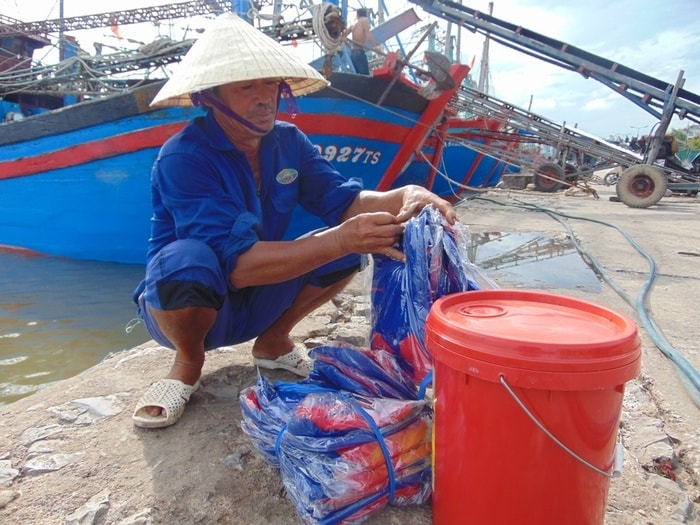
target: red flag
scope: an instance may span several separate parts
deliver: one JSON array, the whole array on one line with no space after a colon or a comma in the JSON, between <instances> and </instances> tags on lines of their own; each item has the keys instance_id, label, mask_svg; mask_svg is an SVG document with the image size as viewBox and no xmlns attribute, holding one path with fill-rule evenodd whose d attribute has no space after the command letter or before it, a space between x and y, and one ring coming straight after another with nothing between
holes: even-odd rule
<instances>
[{"instance_id":1,"label":"red flag","mask_svg":"<svg viewBox=\"0 0 700 525\"><path fill-rule=\"evenodd\" d=\"M116 17L112 14L110 17L111 30L118 39L121 40L122 38L119 32L119 29Z\"/></svg>"}]
</instances>

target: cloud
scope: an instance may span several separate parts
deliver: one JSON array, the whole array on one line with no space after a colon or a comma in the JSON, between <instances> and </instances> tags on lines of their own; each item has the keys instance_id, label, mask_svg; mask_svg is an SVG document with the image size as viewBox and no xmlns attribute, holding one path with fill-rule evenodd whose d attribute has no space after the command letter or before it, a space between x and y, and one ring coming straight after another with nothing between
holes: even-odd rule
<instances>
[{"instance_id":1,"label":"cloud","mask_svg":"<svg viewBox=\"0 0 700 525\"><path fill-rule=\"evenodd\" d=\"M680 70L685 71L685 90L700 94L700 30L697 23L698 0L664 0L662 7L657 0L586 0L582 2L563 2L559 0L495 0L493 13L495 17L616 62L663 81L674 84ZM532 110L555 122L578 122L581 128L598 135L624 132L632 127L655 124L658 119L635 104L594 79L583 79L580 75L493 42L490 55L491 84L495 96L526 109L532 97ZM57 17L56 0L39 0L30 3L13 0L0 0L0 12L27 20ZM462 29L460 33L462 59L469 62L474 55L477 61L474 74L477 79L484 37ZM100 5L100 12L150 5L161 5L163 0L108 0ZM387 0L387 6L392 14L414 7L425 24L436 20L445 28L445 20L426 14L414 4L405 0ZM97 11L92 3L73 2L65 15L70 16ZM462 0L468 7L488 12L488 0ZM682 127L687 122L674 119L672 126Z\"/></svg>"},{"instance_id":2,"label":"cloud","mask_svg":"<svg viewBox=\"0 0 700 525\"><path fill-rule=\"evenodd\" d=\"M610 109L614 106L614 102L616 102L616 96L610 95L608 96L595 98L585 103L581 108L582 111L597 111Z\"/></svg>"},{"instance_id":3,"label":"cloud","mask_svg":"<svg viewBox=\"0 0 700 525\"><path fill-rule=\"evenodd\" d=\"M700 93L700 38L696 17L684 16L697 11L697 0L667 0L662 11L653 0L589 0L574 6L554 0L499 0L496 4L494 16L628 67L645 75L670 83L675 83L680 69L685 71L685 90ZM497 97L526 108L532 95L532 110L555 122L577 122L581 128L597 135L624 134L641 125L651 127L659 120L655 116L597 80L585 79L576 73L493 42L491 48L492 86ZM685 125L674 118L671 128ZM475 1L470 0L470 7L479 8Z\"/></svg>"}]
</instances>

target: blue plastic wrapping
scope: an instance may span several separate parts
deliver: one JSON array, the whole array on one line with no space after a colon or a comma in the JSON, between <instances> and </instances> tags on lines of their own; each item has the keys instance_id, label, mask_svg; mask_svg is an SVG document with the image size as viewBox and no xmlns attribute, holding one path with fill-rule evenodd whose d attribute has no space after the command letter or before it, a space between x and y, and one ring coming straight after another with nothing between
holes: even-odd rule
<instances>
[{"instance_id":1,"label":"blue plastic wrapping","mask_svg":"<svg viewBox=\"0 0 700 525\"><path fill-rule=\"evenodd\" d=\"M354 347L348 344L337 343L333 346L323 346L312 349L309 354L314 361L314 366L308 380L329 387L347 391L366 396L381 397L400 399L416 399L417 391L416 386L405 373L394 355L383 350L373 350Z\"/></svg>"},{"instance_id":2,"label":"blue plastic wrapping","mask_svg":"<svg viewBox=\"0 0 700 525\"><path fill-rule=\"evenodd\" d=\"M305 395L292 391L279 389L272 386L262 375L258 374L256 386L244 389L239 396L239 403L242 413L242 430L251 440L256 450L267 463L274 467L279 468L279 460L275 450L276 442L294 407L302 400Z\"/></svg>"},{"instance_id":3,"label":"blue plastic wrapping","mask_svg":"<svg viewBox=\"0 0 700 525\"><path fill-rule=\"evenodd\" d=\"M241 392L240 399L243 414L242 429L252 441L257 452L272 466L279 467L282 480L301 520L309 524L344 524L359 523L388 504L405 505L427 502L431 492L431 407L426 401L368 397L326 386L317 381L306 380L296 383L278 382L273 386L260 374L256 385ZM349 346L341 346L330 351L330 346L320 351L345 355L347 363L357 363L362 350Z\"/></svg>"},{"instance_id":4,"label":"blue plastic wrapping","mask_svg":"<svg viewBox=\"0 0 700 525\"><path fill-rule=\"evenodd\" d=\"M408 221L401 245L406 254L406 264L383 257L375 257L372 298L372 326L370 350L341 343L314 348L310 353L315 365L308 378L296 383L278 382L273 386L260 374L256 385L241 392L242 428L264 460L280 470L282 480L302 522L311 525L351 524L362 522L388 504L404 505L425 503L431 495L431 459L432 413L430 404L421 398L431 376L432 359L424 344L425 320L434 301L447 294L496 286L467 258L465 233L460 225L450 226L436 209L426 208L415 218Z\"/></svg>"},{"instance_id":5,"label":"blue plastic wrapping","mask_svg":"<svg viewBox=\"0 0 700 525\"><path fill-rule=\"evenodd\" d=\"M425 323L430 309L435 301L445 295L496 286L481 270L469 260L466 250L468 243L465 230L459 222L451 226L435 207L426 207L417 217L407 221L401 247L406 257L405 263L381 256L375 256L372 289L372 324L370 338L371 349L383 349L393 353L398 357L401 365L416 384L420 384L432 367L432 358L425 344Z\"/></svg>"}]
</instances>

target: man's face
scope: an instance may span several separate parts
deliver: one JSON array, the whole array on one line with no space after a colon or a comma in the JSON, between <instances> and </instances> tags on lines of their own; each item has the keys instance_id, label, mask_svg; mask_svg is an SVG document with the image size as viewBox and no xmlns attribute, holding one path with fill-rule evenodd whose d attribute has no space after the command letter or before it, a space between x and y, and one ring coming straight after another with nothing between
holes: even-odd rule
<instances>
[{"instance_id":1,"label":"man's face","mask_svg":"<svg viewBox=\"0 0 700 525\"><path fill-rule=\"evenodd\" d=\"M257 127L268 132L273 128L276 116L278 93L280 81L276 79L261 79L248 81L230 83L219 87L217 93L220 100L233 111Z\"/></svg>"}]
</instances>

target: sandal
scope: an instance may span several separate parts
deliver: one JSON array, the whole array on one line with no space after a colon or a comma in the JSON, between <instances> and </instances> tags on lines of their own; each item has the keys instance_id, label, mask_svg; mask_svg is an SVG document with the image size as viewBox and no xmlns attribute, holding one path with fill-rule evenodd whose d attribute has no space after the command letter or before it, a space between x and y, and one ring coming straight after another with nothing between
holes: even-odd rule
<instances>
[{"instance_id":1,"label":"sandal","mask_svg":"<svg viewBox=\"0 0 700 525\"><path fill-rule=\"evenodd\" d=\"M180 419L192 393L199 387L199 380L194 386L190 386L178 380L165 378L154 382L143 395L137 404L132 417L135 426L142 428L163 428L174 424ZM162 409L161 415L155 416L149 415L145 408L156 406Z\"/></svg>"},{"instance_id":2,"label":"sandal","mask_svg":"<svg viewBox=\"0 0 700 525\"><path fill-rule=\"evenodd\" d=\"M254 358L254 364L261 368L273 370L276 369L281 369L289 371L300 376L305 377L309 375L313 368L313 362L305 352L301 351L298 347L294 347L290 352L274 359L266 359Z\"/></svg>"}]
</instances>

